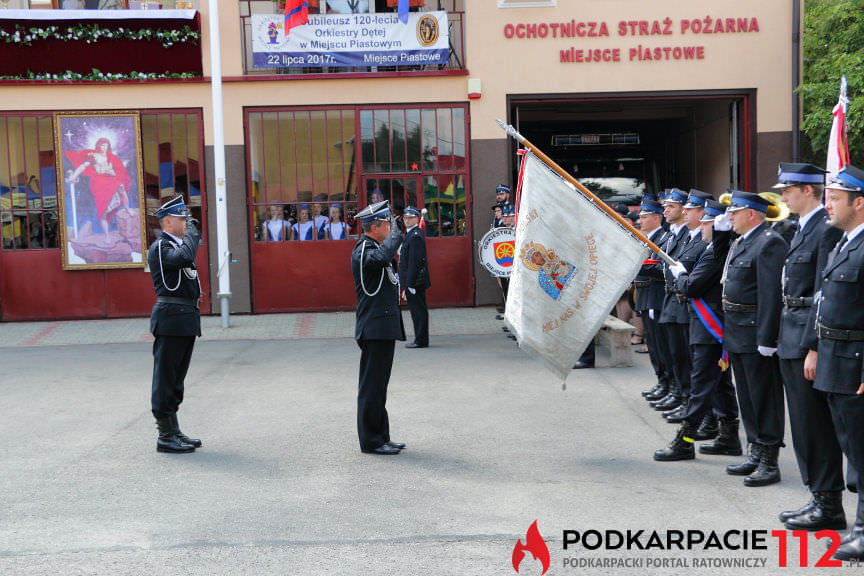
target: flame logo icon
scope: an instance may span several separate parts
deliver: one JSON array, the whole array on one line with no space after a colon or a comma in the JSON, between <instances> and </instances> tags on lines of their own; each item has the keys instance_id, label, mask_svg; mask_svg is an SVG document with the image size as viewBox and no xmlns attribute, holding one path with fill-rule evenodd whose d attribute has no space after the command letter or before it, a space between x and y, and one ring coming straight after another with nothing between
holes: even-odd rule
<instances>
[{"instance_id":1,"label":"flame logo icon","mask_svg":"<svg viewBox=\"0 0 864 576\"><path fill-rule=\"evenodd\" d=\"M518 575L520 564L525 557L526 552L530 552L534 560L538 560L541 562L543 569L541 576L545 574L548 570L550 565L550 556L548 548L537 526L537 520L535 520L529 528L526 534L525 545L520 538L514 547L512 557L512 562L514 569Z\"/></svg>"}]
</instances>

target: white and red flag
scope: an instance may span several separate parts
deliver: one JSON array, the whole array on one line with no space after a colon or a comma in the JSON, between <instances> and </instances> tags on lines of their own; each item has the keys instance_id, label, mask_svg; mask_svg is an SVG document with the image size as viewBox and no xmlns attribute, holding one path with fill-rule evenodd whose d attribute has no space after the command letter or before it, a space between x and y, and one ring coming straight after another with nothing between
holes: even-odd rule
<instances>
[{"instance_id":1,"label":"white and red flag","mask_svg":"<svg viewBox=\"0 0 864 576\"><path fill-rule=\"evenodd\" d=\"M532 149L525 153L519 200L514 257L505 315L522 348L537 356L563 380L600 328L617 301L638 272L649 251L649 247L621 222L612 217L605 205L584 195L576 186L538 156Z\"/></svg>"},{"instance_id":2,"label":"white and red flag","mask_svg":"<svg viewBox=\"0 0 864 576\"><path fill-rule=\"evenodd\" d=\"M844 75L841 80L841 90L837 105L833 108L833 119L831 131L828 144L828 149L826 163L826 169L828 173L826 176L826 182L830 182L833 177L849 163L849 155L847 135L847 126L845 118L848 104L848 99L846 94L847 88L847 81Z\"/></svg>"}]
</instances>

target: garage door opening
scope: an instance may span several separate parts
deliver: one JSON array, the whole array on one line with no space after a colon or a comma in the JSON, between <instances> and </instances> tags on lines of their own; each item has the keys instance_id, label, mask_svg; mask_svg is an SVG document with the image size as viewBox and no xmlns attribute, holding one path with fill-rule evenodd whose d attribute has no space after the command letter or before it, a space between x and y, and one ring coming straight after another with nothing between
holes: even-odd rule
<instances>
[{"instance_id":1,"label":"garage door opening","mask_svg":"<svg viewBox=\"0 0 864 576\"><path fill-rule=\"evenodd\" d=\"M623 96L571 98L511 97L509 103L511 123L528 139L608 204L638 204L643 194L675 187L685 190L696 188L718 196L728 188L751 190L753 182L751 151L752 132L751 107L752 95L748 93L728 94L712 94L680 96Z\"/></svg>"}]
</instances>

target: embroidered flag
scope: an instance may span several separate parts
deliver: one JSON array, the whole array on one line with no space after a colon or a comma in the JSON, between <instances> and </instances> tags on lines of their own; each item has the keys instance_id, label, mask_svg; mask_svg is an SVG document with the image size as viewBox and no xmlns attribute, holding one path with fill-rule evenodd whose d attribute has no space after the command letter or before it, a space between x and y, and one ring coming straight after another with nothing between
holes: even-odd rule
<instances>
[{"instance_id":1,"label":"embroidered flag","mask_svg":"<svg viewBox=\"0 0 864 576\"><path fill-rule=\"evenodd\" d=\"M522 348L539 358L565 381L573 365L594 337L621 295L640 269L650 249L528 150L525 154L520 188L515 246L505 315Z\"/></svg>"},{"instance_id":2,"label":"embroidered flag","mask_svg":"<svg viewBox=\"0 0 864 576\"><path fill-rule=\"evenodd\" d=\"M285 4L284 21L284 33L286 37L289 35L290 30L294 27L306 24L308 21L308 0L287 0Z\"/></svg>"},{"instance_id":3,"label":"embroidered flag","mask_svg":"<svg viewBox=\"0 0 864 576\"><path fill-rule=\"evenodd\" d=\"M407 24L409 16L409 0L399 0L398 5L398 18L404 23L402 24Z\"/></svg>"},{"instance_id":4,"label":"embroidered flag","mask_svg":"<svg viewBox=\"0 0 864 576\"><path fill-rule=\"evenodd\" d=\"M828 145L828 149L826 163L826 182L830 182L833 177L849 163L849 157L847 133L847 127L845 119L845 115L848 104L848 99L846 94L847 82L844 75L841 81L841 89L837 104L833 110L833 120Z\"/></svg>"}]
</instances>

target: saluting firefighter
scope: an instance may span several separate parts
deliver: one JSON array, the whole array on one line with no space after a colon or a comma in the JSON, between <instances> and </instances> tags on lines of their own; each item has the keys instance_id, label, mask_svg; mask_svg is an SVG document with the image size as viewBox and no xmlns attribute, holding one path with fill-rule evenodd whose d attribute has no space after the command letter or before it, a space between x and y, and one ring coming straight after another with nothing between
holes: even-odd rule
<instances>
[{"instance_id":1,"label":"saluting firefighter","mask_svg":"<svg viewBox=\"0 0 864 576\"><path fill-rule=\"evenodd\" d=\"M178 196L161 205L156 214L162 230L160 236L148 249L148 263L157 298L151 314L150 329L155 338L153 346L154 366L151 399L151 408L158 426L157 452L188 453L203 445L200 440L191 438L182 433L178 423L177 412L184 395L184 382L190 363L196 337L201 335L199 303L201 292L195 260L201 236L194 220L188 213L182 196Z\"/></svg>"},{"instance_id":2,"label":"saluting firefighter","mask_svg":"<svg viewBox=\"0 0 864 576\"><path fill-rule=\"evenodd\" d=\"M750 449L747 459L741 464L727 466L727 474L748 476L743 480L746 486L763 486L781 481L778 458L784 435L784 420L783 391L776 354L782 304L781 293L781 273L788 247L785 241L765 220L768 207L771 203L757 194L731 190L732 195L729 210L734 230L739 236L731 246L724 270L723 305L725 316L725 340L734 374L741 417Z\"/></svg>"},{"instance_id":3,"label":"saluting firefighter","mask_svg":"<svg viewBox=\"0 0 864 576\"><path fill-rule=\"evenodd\" d=\"M426 291L431 285L429 276L425 237L419 226L421 214L415 207L407 206L403 211L403 218L406 228L405 239L399 250L399 273L401 288L404 292L412 319L415 337L413 342L407 344L405 348L426 348L429 344L429 318L426 300Z\"/></svg>"},{"instance_id":4,"label":"saluting firefighter","mask_svg":"<svg viewBox=\"0 0 864 576\"><path fill-rule=\"evenodd\" d=\"M814 388L826 394L840 445L849 462L860 475L864 469L864 350L864 171L848 164L827 186L827 207L832 225L845 232L828 256L824 270L817 279L816 287L822 291L817 303L812 309L810 317L818 338L818 352L810 352L805 361L805 376L815 379ZM853 529L843 538L833 557L839 560L864 560L864 489L859 485L856 520Z\"/></svg>"},{"instance_id":5,"label":"saluting firefighter","mask_svg":"<svg viewBox=\"0 0 864 576\"><path fill-rule=\"evenodd\" d=\"M683 396L685 392L689 392L689 381L690 359L688 342L689 316L685 304L679 302L674 291L674 278L668 270L668 265L664 263L665 291L663 308L658 323L664 332L667 345L667 365L671 366L673 376L669 392L662 399L649 403L657 411L671 411L680 406L684 400ZM664 200L664 215L670 227L664 250L670 257L677 260L690 238L690 233L684 221L683 206L687 201L687 194L678 188L671 188Z\"/></svg>"},{"instance_id":6,"label":"saluting firefighter","mask_svg":"<svg viewBox=\"0 0 864 576\"><path fill-rule=\"evenodd\" d=\"M358 397L357 424L361 451L365 453L388 455L399 454L406 444L391 442L386 401L394 354L396 340L406 340L399 303L399 282L395 271L396 267L395 256L403 240L397 221L389 209L389 202L385 200L369 206L356 215L362 226L363 235L352 250L351 265L357 299L355 339L361 350Z\"/></svg>"},{"instance_id":7,"label":"saluting firefighter","mask_svg":"<svg viewBox=\"0 0 864 576\"><path fill-rule=\"evenodd\" d=\"M668 448L656 451L653 458L659 462L695 459L694 440L709 440L718 434L710 429L712 421L719 421L719 436L714 443L701 445L699 453L740 455L742 450L738 434L738 409L730 373L725 363L723 341L723 318L720 281L730 242L731 223L725 215L726 206L709 198L700 219L702 239L707 245L695 265L689 272L683 263L678 263L670 269L676 279L676 290L690 299L690 344L692 352L691 396L675 438Z\"/></svg>"},{"instance_id":8,"label":"saluting firefighter","mask_svg":"<svg viewBox=\"0 0 864 576\"><path fill-rule=\"evenodd\" d=\"M782 280L783 304L777 353L787 401L793 445L803 483L813 493L810 502L801 508L782 512L779 517L789 530L846 529L846 521L842 503L843 480L842 475L842 452L836 437L826 394L813 387L813 382L804 376L804 362L810 344L816 349L816 339L807 328L807 321L813 302L814 282L824 266L827 255L842 235L842 231L830 225L827 212L822 205L825 170L812 165L797 163L780 163L778 181L774 188L780 190L787 207L799 217L785 261Z\"/></svg>"},{"instance_id":9,"label":"saluting firefighter","mask_svg":"<svg viewBox=\"0 0 864 576\"><path fill-rule=\"evenodd\" d=\"M644 391L642 395L647 400L658 400L668 392L671 379L671 366L666 364L665 337L657 323L662 309L665 294L662 261L651 258L644 262L634 281L635 289L635 310L642 319L645 339L650 359L657 381L653 387ZM662 205L652 198L645 196L641 203L639 217L639 228L650 241L661 247L666 239L666 233L662 227L663 211Z\"/></svg>"}]
</instances>

